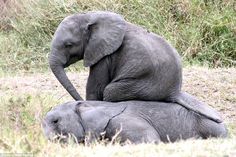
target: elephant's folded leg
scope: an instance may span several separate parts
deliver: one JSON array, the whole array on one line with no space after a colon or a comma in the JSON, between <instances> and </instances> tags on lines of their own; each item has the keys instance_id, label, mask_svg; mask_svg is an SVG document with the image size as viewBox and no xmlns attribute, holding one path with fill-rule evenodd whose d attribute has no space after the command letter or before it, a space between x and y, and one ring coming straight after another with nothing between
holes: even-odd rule
<instances>
[{"instance_id":1,"label":"elephant's folded leg","mask_svg":"<svg viewBox=\"0 0 236 157\"><path fill-rule=\"evenodd\" d=\"M227 130L224 124L222 123L218 123L212 120L208 119L204 117L201 118L200 117L198 122L200 127L199 129L201 136L201 137L205 138L214 137L226 137L227 135Z\"/></svg>"},{"instance_id":2,"label":"elephant's folded leg","mask_svg":"<svg viewBox=\"0 0 236 157\"><path fill-rule=\"evenodd\" d=\"M116 102L126 100L137 100L138 98L141 99L140 94L135 88L136 88L136 82L133 80L124 80L126 81L113 82L106 86L106 87L103 94L103 100L106 101Z\"/></svg>"},{"instance_id":3,"label":"elephant's folded leg","mask_svg":"<svg viewBox=\"0 0 236 157\"><path fill-rule=\"evenodd\" d=\"M178 97L172 100L172 102L176 102L186 108L193 111L198 114L202 115L216 122L221 123L222 121L222 120L218 112L216 112L216 110L210 106L198 100L193 96L185 92L181 92L178 96Z\"/></svg>"},{"instance_id":4,"label":"elephant's folded leg","mask_svg":"<svg viewBox=\"0 0 236 157\"><path fill-rule=\"evenodd\" d=\"M147 122L143 119L138 117L136 115L132 115L126 116L128 115L124 116L119 116L111 120L106 130L106 135L107 133L108 138L112 139L115 137L116 137L118 141L122 143L129 142L137 144L140 143L156 143L156 144L160 142L160 137L158 133L154 128L153 126L152 126Z\"/></svg>"}]
</instances>

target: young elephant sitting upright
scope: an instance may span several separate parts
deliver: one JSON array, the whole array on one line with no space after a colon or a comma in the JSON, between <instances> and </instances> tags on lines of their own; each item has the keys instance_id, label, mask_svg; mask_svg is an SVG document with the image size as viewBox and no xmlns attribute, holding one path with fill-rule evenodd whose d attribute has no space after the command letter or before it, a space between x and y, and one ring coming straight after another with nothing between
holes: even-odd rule
<instances>
[{"instance_id":1,"label":"young elephant sitting upright","mask_svg":"<svg viewBox=\"0 0 236 157\"><path fill-rule=\"evenodd\" d=\"M66 141L69 134L74 135L77 139L78 142L83 142L87 136L90 142L96 139L100 139L101 135L111 140L116 134L122 144L127 140L133 143L165 142L173 142L181 139L196 138L201 138L205 139L211 137L227 137L227 130L223 123L218 123L194 112L188 110L180 105L173 103L168 104L161 102L129 101L116 103L100 101L78 101L76 102L69 102L55 107L55 108L48 112L43 122L43 127L46 137L51 140L55 138L55 135L64 135Z\"/></svg>"}]
</instances>

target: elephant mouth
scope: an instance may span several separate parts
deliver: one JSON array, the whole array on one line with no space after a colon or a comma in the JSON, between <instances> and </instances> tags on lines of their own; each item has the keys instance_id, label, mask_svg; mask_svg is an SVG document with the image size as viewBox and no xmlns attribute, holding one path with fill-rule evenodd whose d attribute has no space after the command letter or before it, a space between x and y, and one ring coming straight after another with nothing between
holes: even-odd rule
<instances>
[{"instance_id":1,"label":"elephant mouth","mask_svg":"<svg viewBox=\"0 0 236 157\"><path fill-rule=\"evenodd\" d=\"M65 68L66 68L72 64L73 64L79 60L80 60L79 56L76 55L72 55L72 57L71 55L69 61L65 62L67 63L62 66Z\"/></svg>"},{"instance_id":2,"label":"elephant mouth","mask_svg":"<svg viewBox=\"0 0 236 157\"><path fill-rule=\"evenodd\" d=\"M72 141L76 143L83 143L85 142L84 138L80 138L82 139L76 137L74 134L66 133L56 133L58 134L53 134L55 135L51 136L49 140L53 142L65 143L69 143L67 142Z\"/></svg>"},{"instance_id":3,"label":"elephant mouth","mask_svg":"<svg viewBox=\"0 0 236 157\"><path fill-rule=\"evenodd\" d=\"M68 142L69 138L69 134L61 133L62 134L57 133L59 134L53 134L55 135L51 136L49 140L53 142L66 143Z\"/></svg>"}]
</instances>

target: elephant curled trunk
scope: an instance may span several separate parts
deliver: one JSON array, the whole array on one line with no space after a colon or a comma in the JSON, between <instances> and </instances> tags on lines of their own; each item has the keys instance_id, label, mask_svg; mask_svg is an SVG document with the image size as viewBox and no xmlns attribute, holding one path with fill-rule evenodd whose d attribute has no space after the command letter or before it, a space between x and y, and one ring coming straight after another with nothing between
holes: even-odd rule
<instances>
[{"instance_id":1,"label":"elephant curled trunk","mask_svg":"<svg viewBox=\"0 0 236 157\"><path fill-rule=\"evenodd\" d=\"M71 82L68 78L66 74L64 68L65 63L66 65L66 57L64 56L57 56L58 54L57 52L55 56L55 52L52 52L49 57L49 62L50 68L55 76L62 85L70 94L75 100L83 100L82 98L76 90L72 83Z\"/></svg>"}]
</instances>

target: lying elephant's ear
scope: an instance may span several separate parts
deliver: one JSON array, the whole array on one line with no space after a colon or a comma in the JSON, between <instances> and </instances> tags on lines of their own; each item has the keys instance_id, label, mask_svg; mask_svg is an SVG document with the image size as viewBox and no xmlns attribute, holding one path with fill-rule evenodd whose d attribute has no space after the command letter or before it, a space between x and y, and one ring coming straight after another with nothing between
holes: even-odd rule
<instances>
[{"instance_id":1,"label":"lying elephant's ear","mask_svg":"<svg viewBox=\"0 0 236 157\"><path fill-rule=\"evenodd\" d=\"M106 12L101 11L97 12L91 12L87 13L89 18L89 22L87 26L87 29L90 35L87 46L85 47L84 56L84 66L89 67L95 64L106 55L109 55L116 51L121 45L124 37L126 26L125 20L119 15L111 12Z\"/></svg>"},{"instance_id":2,"label":"lying elephant's ear","mask_svg":"<svg viewBox=\"0 0 236 157\"><path fill-rule=\"evenodd\" d=\"M81 119L82 119L85 126L86 133L90 132L96 136L99 136L105 129L109 121L110 120L115 117L119 115L125 110L126 106L126 105L114 103L98 101L85 101L85 102L78 104L76 110L78 114L80 114Z\"/></svg>"}]
</instances>

